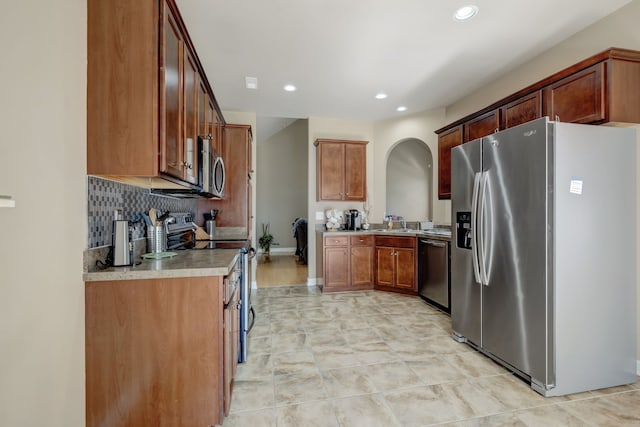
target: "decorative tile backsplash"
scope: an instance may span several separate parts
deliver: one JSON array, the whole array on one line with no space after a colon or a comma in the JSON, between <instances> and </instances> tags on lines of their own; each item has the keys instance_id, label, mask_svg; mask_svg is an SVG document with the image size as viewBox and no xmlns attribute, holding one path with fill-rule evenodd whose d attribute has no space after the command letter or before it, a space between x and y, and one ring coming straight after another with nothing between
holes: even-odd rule
<instances>
[{"instance_id":1,"label":"decorative tile backsplash","mask_svg":"<svg viewBox=\"0 0 640 427\"><path fill-rule=\"evenodd\" d=\"M149 194L149 190L118 182L107 180L93 176L88 176L88 248L111 245L112 222L114 218L114 210L123 209L123 219L131 220L136 213L147 212L152 207L161 211L184 212L189 212L195 217L197 209L197 199L176 199ZM145 228L142 222L134 225L133 239L145 237Z\"/></svg>"}]
</instances>

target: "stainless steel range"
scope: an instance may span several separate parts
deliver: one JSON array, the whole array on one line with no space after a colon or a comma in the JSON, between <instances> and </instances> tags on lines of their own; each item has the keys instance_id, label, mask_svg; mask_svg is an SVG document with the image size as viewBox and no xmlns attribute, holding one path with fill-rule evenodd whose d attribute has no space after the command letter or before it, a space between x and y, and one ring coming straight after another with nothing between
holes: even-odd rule
<instances>
[{"instance_id":1,"label":"stainless steel range","mask_svg":"<svg viewBox=\"0 0 640 427\"><path fill-rule=\"evenodd\" d=\"M248 334L255 322L255 312L251 303L251 294L250 261L255 255L255 249L251 247L251 243L249 239L245 240L205 241L197 241L193 247L189 248L194 250L203 249L240 249L240 255L239 265L240 275L239 281L240 293L240 342L238 358L238 362L242 363L246 362L248 353Z\"/></svg>"}]
</instances>

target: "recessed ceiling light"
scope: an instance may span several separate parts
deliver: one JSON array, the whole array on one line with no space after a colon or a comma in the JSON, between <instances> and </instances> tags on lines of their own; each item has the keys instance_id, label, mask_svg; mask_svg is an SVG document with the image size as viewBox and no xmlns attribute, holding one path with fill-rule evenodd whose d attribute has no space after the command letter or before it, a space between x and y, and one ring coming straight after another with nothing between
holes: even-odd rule
<instances>
[{"instance_id":1,"label":"recessed ceiling light","mask_svg":"<svg viewBox=\"0 0 640 427\"><path fill-rule=\"evenodd\" d=\"M400 112L406 111L407 109L407 107L405 106L399 106L398 108L397 106L397 111Z\"/></svg>"},{"instance_id":2,"label":"recessed ceiling light","mask_svg":"<svg viewBox=\"0 0 640 427\"><path fill-rule=\"evenodd\" d=\"M387 94L381 92L377 94L376 93L375 98L380 100L383 99L387 98Z\"/></svg>"},{"instance_id":3,"label":"recessed ceiling light","mask_svg":"<svg viewBox=\"0 0 640 427\"><path fill-rule=\"evenodd\" d=\"M292 84L288 84L284 86L284 90L290 92L296 91L297 88L293 85Z\"/></svg>"},{"instance_id":4,"label":"recessed ceiling light","mask_svg":"<svg viewBox=\"0 0 640 427\"><path fill-rule=\"evenodd\" d=\"M456 11L454 15L454 19L458 21L466 21L471 19L477 14L479 10L476 5L467 5L460 8Z\"/></svg>"},{"instance_id":5,"label":"recessed ceiling light","mask_svg":"<svg viewBox=\"0 0 640 427\"><path fill-rule=\"evenodd\" d=\"M253 77L245 77L245 85L247 89L258 89L258 83L257 78Z\"/></svg>"}]
</instances>

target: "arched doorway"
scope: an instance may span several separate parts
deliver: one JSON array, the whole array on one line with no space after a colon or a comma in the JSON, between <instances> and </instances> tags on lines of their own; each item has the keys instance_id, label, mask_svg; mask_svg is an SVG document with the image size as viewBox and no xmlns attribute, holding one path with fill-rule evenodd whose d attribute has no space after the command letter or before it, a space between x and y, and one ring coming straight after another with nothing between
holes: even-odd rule
<instances>
[{"instance_id":1,"label":"arched doorway","mask_svg":"<svg viewBox=\"0 0 640 427\"><path fill-rule=\"evenodd\" d=\"M400 141L392 148L387 159L386 178L386 214L403 216L406 221L416 221L432 219L433 209L432 202L433 180L433 156L427 144L421 140L414 138L409 138Z\"/></svg>"}]
</instances>

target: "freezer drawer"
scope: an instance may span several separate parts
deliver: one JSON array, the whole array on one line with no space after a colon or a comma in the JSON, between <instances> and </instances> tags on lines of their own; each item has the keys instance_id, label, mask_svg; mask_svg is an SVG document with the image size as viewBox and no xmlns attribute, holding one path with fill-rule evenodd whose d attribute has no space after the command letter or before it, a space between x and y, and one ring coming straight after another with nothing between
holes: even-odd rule
<instances>
[{"instance_id":1,"label":"freezer drawer","mask_svg":"<svg viewBox=\"0 0 640 427\"><path fill-rule=\"evenodd\" d=\"M419 238L418 253L419 258L418 267L419 294L429 302L450 314L450 290L449 267L449 242L431 239Z\"/></svg>"}]
</instances>

